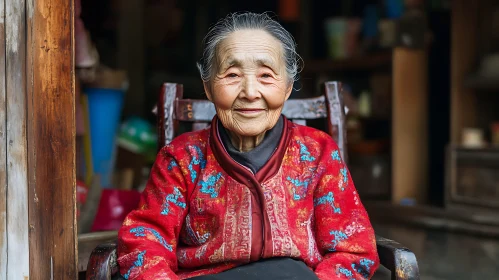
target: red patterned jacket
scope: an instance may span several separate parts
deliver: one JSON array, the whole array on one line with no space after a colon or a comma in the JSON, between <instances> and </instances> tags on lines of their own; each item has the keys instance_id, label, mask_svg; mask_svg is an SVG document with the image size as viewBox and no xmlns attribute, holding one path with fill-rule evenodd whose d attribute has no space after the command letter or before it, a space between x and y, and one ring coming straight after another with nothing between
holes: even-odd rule
<instances>
[{"instance_id":1,"label":"red patterned jacket","mask_svg":"<svg viewBox=\"0 0 499 280\"><path fill-rule=\"evenodd\" d=\"M363 279L370 278L379 265L373 229L346 167L342 162L337 145L328 134L312 128L295 124L285 119L283 133L277 148L267 163L255 174L232 159L225 150L218 133L215 117L210 128L181 135L176 138L158 154L147 186L142 196L139 208L128 215L119 233L118 260L121 274L127 279L184 279L196 276L217 273L261 258L280 257L290 257L302 260L313 270L320 279Z\"/></svg>"}]
</instances>

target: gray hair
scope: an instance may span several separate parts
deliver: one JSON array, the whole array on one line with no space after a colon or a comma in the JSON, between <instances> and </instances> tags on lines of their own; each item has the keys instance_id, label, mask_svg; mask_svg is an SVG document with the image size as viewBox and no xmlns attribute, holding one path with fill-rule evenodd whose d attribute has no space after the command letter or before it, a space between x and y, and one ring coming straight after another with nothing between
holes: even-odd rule
<instances>
[{"instance_id":1,"label":"gray hair","mask_svg":"<svg viewBox=\"0 0 499 280\"><path fill-rule=\"evenodd\" d=\"M265 13L259 14L249 12L245 13L236 13L230 14L225 18L216 23L209 31L204 40L205 46L201 60L197 65L201 77L204 82L209 82L213 76L213 67L216 57L217 46L233 32L246 29L253 29L262 30L267 32L281 42L283 49L283 54L285 62L288 79L290 83L296 81L299 70L299 63L301 59L296 50L296 44L292 35L286 30L280 24Z\"/></svg>"}]
</instances>

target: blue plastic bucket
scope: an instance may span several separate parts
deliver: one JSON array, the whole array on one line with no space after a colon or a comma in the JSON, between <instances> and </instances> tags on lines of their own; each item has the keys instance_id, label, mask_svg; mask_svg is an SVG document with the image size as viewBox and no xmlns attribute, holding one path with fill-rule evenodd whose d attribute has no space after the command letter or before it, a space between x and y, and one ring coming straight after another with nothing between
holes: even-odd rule
<instances>
[{"instance_id":1,"label":"blue plastic bucket","mask_svg":"<svg viewBox=\"0 0 499 280\"><path fill-rule=\"evenodd\" d=\"M88 98L92 155L92 159L94 174L100 175L101 186L104 188L112 187L112 177L115 165L116 145L116 141L121 115L123 105L124 95L124 90L97 88L86 88L84 91Z\"/></svg>"}]
</instances>

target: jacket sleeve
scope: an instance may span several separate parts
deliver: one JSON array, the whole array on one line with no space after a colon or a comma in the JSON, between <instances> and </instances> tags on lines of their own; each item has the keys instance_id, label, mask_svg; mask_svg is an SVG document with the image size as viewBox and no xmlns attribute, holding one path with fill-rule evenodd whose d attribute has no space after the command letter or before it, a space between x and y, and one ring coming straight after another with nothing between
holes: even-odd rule
<instances>
[{"instance_id":1,"label":"jacket sleeve","mask_svg":"<svg viewBox=\"0 0 499 280\"><path fill-rule=\"evenodd\" d=\"M121 275L126 279L134 280L151 279L179 279L176 274L177 268L176 248L179 234L187 212L186 189L186 184L178 163L166 147L159 152L153 167L146 187L142 194L139 207L128 214L118 234L118 261Z\"/></svg>"},{"instance_id":2,"label":"jacket sleeve","mask_svg":"<svg viewBox=\"0 0 499 280\"><path fill-rule=\"evenodd\" d=\"M317 186L314 192L314 213L316 242L323 258L322 262L316 267L315 272L319 279L370 279L379 265L374 232L365 209L360 200L347 168L341 158L337 145L332 140L322 155L320 165L324 167Z\"/></svg>"}]
</instances>

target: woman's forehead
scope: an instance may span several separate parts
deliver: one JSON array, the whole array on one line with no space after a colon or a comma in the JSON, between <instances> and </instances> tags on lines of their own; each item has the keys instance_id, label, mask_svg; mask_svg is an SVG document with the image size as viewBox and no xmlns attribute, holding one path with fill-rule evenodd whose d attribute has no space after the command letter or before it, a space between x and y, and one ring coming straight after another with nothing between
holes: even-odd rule
<instances>
[{"instance_id":1,"label":"woman's forehead","mask_svg":"<svg viewBox=\"0 0 499 280\"><path fill-rule=\"evenodd\" d=\"M223 58L222 59L220 64L227 67L236 66L236 67L243 66L249 63L249 64L259 66L265 66L273 68L278 67L279 63L279 58L272 55L266 54L260 54L247 53L239 55L229 55Z\"/></svg>"},{"instance_id":2,"label":"woman's forehead","mask_svg":"<svg viewBox=\"0 0 499 280\"><path fill-rule=\"evenodd\" d=\"M272 36L266 32L261 30L241 30L232 33L220 43L217 55L221 66L236 66L248 63L276 67L283 62L282 51L282 46L280 42Z\"/></svg>"}]
</instances>

